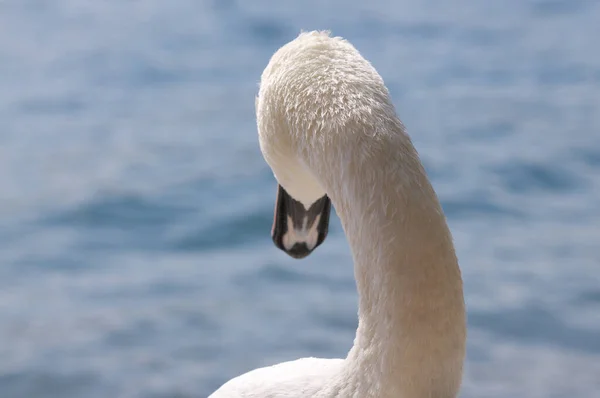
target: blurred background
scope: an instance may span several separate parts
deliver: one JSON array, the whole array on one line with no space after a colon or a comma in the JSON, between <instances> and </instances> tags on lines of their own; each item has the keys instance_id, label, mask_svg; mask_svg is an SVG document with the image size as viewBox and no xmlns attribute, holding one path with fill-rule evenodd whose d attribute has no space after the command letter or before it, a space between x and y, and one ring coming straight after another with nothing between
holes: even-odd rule
<instances>
[{"instance_id":1,"label":"blurred background","mask_svg":"<svg viewBox=\"0 0 600 398\"><path fill-rule=\"evenodd\" d=\"M469 345L462 397L589 398L600 396L600 27L600 3L592 0L416 1L319 1L287 2L224 0L123 1L117 0L5 0L0 3L0 397L117 397L130 398L205 397L228 379L254 368L304 356L343 357L352 344L356 325L356 296L350 251L336 216L328 240L310 258L295 261L274 247L269 236L276 189L275 180L259 152L254 115L254 101L260 76L272 53L303 30L327 29L350 40L383 76L440 197L453 232L464 277L469 318Z\"/></svg>"}]
</instances>

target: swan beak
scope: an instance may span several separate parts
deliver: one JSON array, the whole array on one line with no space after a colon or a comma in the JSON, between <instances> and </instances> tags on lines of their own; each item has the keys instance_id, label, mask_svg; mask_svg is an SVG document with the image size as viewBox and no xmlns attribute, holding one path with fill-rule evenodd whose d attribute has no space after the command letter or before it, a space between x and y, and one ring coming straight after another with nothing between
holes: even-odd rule
<instances>
[{"instance_id":1,"label":"swan beak","mask_svg":"<svg viewBox=\"0 0 600 398\"><path fill-rule=\"evenodd\" d=\"M301 202L297 201L287 193L281 185L278 185L278 190L275 208L273 225L271 233L273 241L277 247L292 257L298 259L306 257L325 240L328 230L331 204L330 200L326 195L317 200L307 209Z\"/></svg>"}]
</instances>

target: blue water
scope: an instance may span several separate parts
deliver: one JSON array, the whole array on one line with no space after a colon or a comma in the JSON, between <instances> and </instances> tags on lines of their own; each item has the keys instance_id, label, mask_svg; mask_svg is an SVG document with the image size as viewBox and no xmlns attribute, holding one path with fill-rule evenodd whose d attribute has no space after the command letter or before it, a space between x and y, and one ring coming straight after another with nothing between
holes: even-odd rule
<instances>
[{"instance_id":1,"label":"blue water","mask_svg":"<svg viewBox=\"0 0 600 398\"><path fill-rule=\"evenodd\" d=\"M275 181L259 152L254 117L254 97L259 77L271 54L303 29L328 29L349 39L373 63L388 84L399 113L414 140L448 215L464 277L469 317L469 345L462 397L589 398L600 396L600 2L591 0L415 1L236 1L6 0L0 3L0 398L83 397L204 397L228 379L253 368L303 356L343 357L352 344L356 322L356 296L349 249L337 218L333 218L329 239L306 261L291 260L273 246L269 236L275 192Z\"/></svg>"}]
</instances>

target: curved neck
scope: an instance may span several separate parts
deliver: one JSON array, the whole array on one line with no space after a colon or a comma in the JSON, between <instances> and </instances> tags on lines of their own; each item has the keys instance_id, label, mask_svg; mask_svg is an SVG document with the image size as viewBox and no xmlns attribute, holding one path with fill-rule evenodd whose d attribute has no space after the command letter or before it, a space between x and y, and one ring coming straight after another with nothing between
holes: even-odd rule
<instances>
[{"instance_id":1,"label":"curved neck","mask_svg":"<svg viewBox=\"0 0 600 398\"><path fill-rule=\"evenodd\" d=\"M341 220L352 250L359 300L359 324L354 344L347 357L346 366L348 388L362 396L392 396L416 398L426 397L447 398L456 396L460 387L465 350L466 330L462 281L450 233L436 195L427 178L417 154L403 130L375 145L370 141L367 148L354 141L350 156L331 157L336 164L320 170L343 170L337 175L320 175L322 180Z\"/></svg>"}]
</instances>

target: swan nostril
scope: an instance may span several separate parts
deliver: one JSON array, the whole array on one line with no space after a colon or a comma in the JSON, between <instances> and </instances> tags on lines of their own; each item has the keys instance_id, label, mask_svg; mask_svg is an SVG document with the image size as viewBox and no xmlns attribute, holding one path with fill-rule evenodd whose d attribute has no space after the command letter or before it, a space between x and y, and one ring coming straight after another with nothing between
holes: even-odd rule
<instances>
[{"instance_id":1,"label":"swan nostril","mask_svg":"<svg viewBox=\"0 0 600 398\"><path fill-rule=\"evenodd\" d=\"M303 243L297 243L290 249L285 251L290 255L290 256L297 259L301 259L309 255L311 252L306 244L307 243L301 242Z\"/></svg>"}]
</instances>

